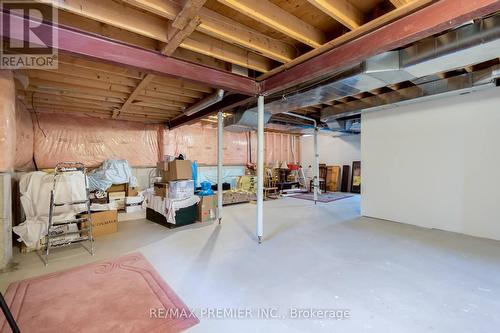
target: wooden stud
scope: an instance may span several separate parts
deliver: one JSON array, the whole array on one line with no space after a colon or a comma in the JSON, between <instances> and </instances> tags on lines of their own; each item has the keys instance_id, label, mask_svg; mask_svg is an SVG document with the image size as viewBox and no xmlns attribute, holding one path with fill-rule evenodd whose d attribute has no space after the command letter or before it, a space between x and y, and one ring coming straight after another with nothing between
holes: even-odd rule
<instances>
[{"instance_id":1,"label":"wooden stud","mask_svg":"<svg viewBox=\"0 0 500 333\"><path fill-rule=\"evenodd\" d=\"M301 42L316 49L326 42L326 38L323 32L287 12L278 6L267 0L217 0L220 2L248 16Z\"/></svg>"},{"instance_id":2,"label":"wooden stud","mask_svg":"<svg viewBox=\"0 0 500 333\"><path fill-rule=\"evenodd\" d=\"M359 28L365 21L364 14L350 2L347 0L309 0L307 1L316 7L342 24L348 28L352 30Z\"/></svg>"}]
</instances>

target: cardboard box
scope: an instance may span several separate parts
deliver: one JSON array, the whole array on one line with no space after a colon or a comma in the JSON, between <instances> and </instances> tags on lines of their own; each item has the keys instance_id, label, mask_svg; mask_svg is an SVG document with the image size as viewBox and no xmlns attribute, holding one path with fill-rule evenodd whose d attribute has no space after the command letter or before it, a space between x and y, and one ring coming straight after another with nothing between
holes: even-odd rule
<instances>
[{"instance_id":1,"label":"cardboard box","mask_svg":"<svg viewBox=\"0 0 500 333\"><path fill-rule=\"evenodd\" d=\"M115 202L117 206L118 209L124 209L125 207L125 191L121 191L123 192L114 192L108 193L108 199L110 203L113 202Z\"/></svg>"},{"instance_id":2,"label":"cardboard box","mask_svg":"<svg viewBox=\"0 0 500 333\"><path fill-rule=\"evenodd\" d=\"M91 215L92 224L93 232L93 236L97 237L117 232L118 226L118 215L117 210L108 210L110 211L92 212ZM82 228L86 228L86 223L82 223ZM80 216L84 217L88 215L85 214Z\"/></svg>"},{"instance_id":3,"label":"cardboard box","mask_svg":"<svg viewBox=\"0 0 500 333\"><path fill-rule=\"evenodd\" d=\"M114 192L125 192L127 191L128 183L124 183L122 184L116 184L110 185L112 186L105 191L109 193Z\"/></svg>"},{"instance_id":4,"label":"cardboard box","mask_svg":"<svg viewBox=\"0 0 500 333\"><path fill-rule=\"evenodd\" d=\"M160 162L159 161L157 166L160 171L160 175L162 176L162 181L164 182L178 180L185 180L192 179L192 165L191 161L185 160L173 160L175 161L168 162L164 161Z\"/></svg>"},{"instance_id":5,"label":"cardboard box","mask_svg":"<svg viewBox=\"0 0 500 333\"><path fill-rule=\"evenodd\" d=\"M133 197L138 196L139 192L139 188L138 187L134 187L128 186L126 196L129 197Z\"/></svg>"},{"instance_id":6,"label":"cardboard box","mask_svg":"<svg viewBox=\"0 0 500 333\"><path fill-rule=\"evenodd\" d=\"M168 182L155 182L154 184L154 188L155 196L159 196L163 198L167 197L168 193Z\"/></svg>"},{"instance_id":7,"label":"cardboard box","mask_svg":"<svg viewBox=\"0 0 500 333\"><path fill-rule=\"evenodd\" d=\"M209 221L215 219L216 215L217 199L215 195L211 195L213 196L203 196L199 198L201 199L199 203L198 204L198 221L203 222Z\"/></svg>"},{"instance_id":8,"label":"cardboard box","mask_svg":"<svg viewBox=\"0 0 500 333\"><path fill-rule=\"evenodd\" d=\"M194 181L192 180L179 180L177 181L170 181L168 185L168 198L174 200L180 200L189 198L193 196L194 194Z\"/></svg>"}]
</instances>

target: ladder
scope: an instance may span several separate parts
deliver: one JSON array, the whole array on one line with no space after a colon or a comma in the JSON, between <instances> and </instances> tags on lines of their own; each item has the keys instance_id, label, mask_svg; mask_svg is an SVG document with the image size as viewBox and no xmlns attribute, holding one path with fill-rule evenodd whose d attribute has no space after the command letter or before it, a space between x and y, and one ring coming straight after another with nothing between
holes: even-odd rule
<instances>
[{"instance_id":1,"label":"ladder","mask_svg":"<svg viewBox=\"0 0 500 333\"><path fill-rule=\"evenodd\" d=\"M94 242L92 230L92 225L90 209L89 188L87 178L86 169L83 163L77 162L63 162L57 164L54 170L54 176L53 187L50 194L50 200L49 217L46 241L45 258L44 262L47 267L48 259L51 249L72 245L78 243L88 251L92 255L94 255ZM81 172L85 180L85 199L81 200L64 202L56 202L56 184L58 179L64 174L70 172ZM54 221L55 208L67 205L82 205L86 204L86 217L74 218L68 220ZM91 243L89 248L82 244L87 241Z\"/></svg>"}]
</instances>

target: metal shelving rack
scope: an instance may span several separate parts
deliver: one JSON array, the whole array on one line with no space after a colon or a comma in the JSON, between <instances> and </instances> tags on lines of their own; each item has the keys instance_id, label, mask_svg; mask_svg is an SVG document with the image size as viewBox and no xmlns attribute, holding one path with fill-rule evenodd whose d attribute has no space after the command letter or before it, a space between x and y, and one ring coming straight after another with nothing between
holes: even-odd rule
<instances>
[{"instance_id":1,"label":"metal shelving rack","mask_svg":"<svg viewBox=\"0 0 500 333\"><path fill-rule=\"evenodd\" d=\"M92 255L94 255L94 242L92 230L92 225L90 207L89 190L86 169L83 163L79 162L63 162L57 164L54 170L54 178L53 187L51 191L48 226L46 240L45 261L45 265L48 265L48 259L51 249L68 246L79 243ZM86 200L62 202L55 202L56 183L58 178L63 174L70 172L80 172L84 175L85 182ZM54 216L55 208L67 205L81 205L85 203L87 213L86 217L77 218L61 221L54 221ZM91 243L89 248L82 244L87 241ZM74 236L71 238L63 239L66 236ZM75 226L75 228L70 229L70 226ZM86 225L83 227L83 222Z\"/></svg>"}]
</instances>

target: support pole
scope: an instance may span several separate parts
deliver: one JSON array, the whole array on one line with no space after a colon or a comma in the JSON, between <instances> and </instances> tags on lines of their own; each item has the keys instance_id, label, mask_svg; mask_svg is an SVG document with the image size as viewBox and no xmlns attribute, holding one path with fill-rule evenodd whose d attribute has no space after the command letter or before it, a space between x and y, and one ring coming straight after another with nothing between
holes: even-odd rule
<instances>
[{"instance_id":1,"label":"support pole","mask_svg":"<svg viewBox=\"0 0 500 333\"><path fill-rule=\"evenodd\" d=\"M222 217L222 206L223 198L222 179L223 157L222 143L223 133L223 118L222 113L220 110L218 113L218 120L217 143L217 218L220 225Z\"/></svg>"},{"instance_id":2,"label":"support pole","mask_svg":"<svg viewBox=\"0 0 500 333\"><path fill-rule=\"evenodd\" d=\"M315 126L314 131L314 162L313 173L314 179L313 183L314 189L314 201L316 205L318 197L319 189L319 162L318 141L318 133L319 131L317 126Z\"/></svg>"},{"instance_id":3,"label":"support pole","mask_svg":"<svg viewBox=\"0 0 500 333\"><path fill-rule=\"evenodd\" d=\"M313 178L313 184L314 202L316 205L317 201L319 192L319 161L318 142L318 138L319 128L316 120L312 118L297 114L290 112L283 112L283 114L301 119L307 120L313 122L314 126L314 155Z\"/></svg>"},{"instance_id":4,"label":"support pole","mask_svg":"<svg viewBox=\"0 0 500 333\"><path fill-rule=\"evenodd\" d=\"M259 244L262 242L263 230L263 191L264 185L263 181L264 173L264 96L258 96L258 133L257 156L257 210L256 233L258 238Z\"/></svg>"}]
</instances>

